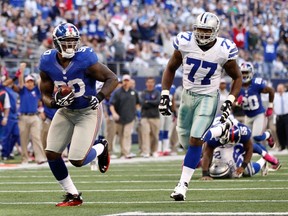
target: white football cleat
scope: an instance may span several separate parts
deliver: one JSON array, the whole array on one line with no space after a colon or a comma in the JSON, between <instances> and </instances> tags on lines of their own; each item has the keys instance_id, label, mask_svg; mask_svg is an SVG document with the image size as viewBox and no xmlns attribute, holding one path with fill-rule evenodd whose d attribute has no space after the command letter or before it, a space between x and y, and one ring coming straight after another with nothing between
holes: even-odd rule
<instances>
[{"instance_id":1,"label":"white football cleat","mask_svg":"<svg viewBox=\"0 0 288 216\"><path fill-rule=\"evenodd\" d=\"M261 175L263 176L267 176L268 175L269 167L267 162L267 160L261 169Z\"/></svg>"},{"instance_id":2,"label":"white football cleat","mask_svg":"<svg viewBox=\"0 0 288 216\"><path fill-rule=\"evenodd\" d=\"M170 197L174 199L176 201L184 201L186 198L186 193L188 189L188 183L184 182L182 184L180 181L174 189L174 192L171 193Z\"/></svg>"}]
</instances>

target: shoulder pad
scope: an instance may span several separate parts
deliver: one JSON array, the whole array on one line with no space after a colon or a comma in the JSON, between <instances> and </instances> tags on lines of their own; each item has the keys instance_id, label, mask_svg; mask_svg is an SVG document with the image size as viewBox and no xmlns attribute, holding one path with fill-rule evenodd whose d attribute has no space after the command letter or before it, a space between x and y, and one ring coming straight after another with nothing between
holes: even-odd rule
<instances>
[{"instance_id":1,"label":"shoulder pad","mask_svg":"<svg viewBox=\"0 0 288 216\"><path fill-rule=\"evenodd\" d=\"M237 59L238 55L238 49L236 45L233 41L229 40L230 39L222 38L218 37L218 38L220 41L221 42L220 45L222 52L224 52L227 57L228 60L232 60Z\"/></svg>"},{"instance_id":2,"label":"shoulder pad","mask_svg":"<svg viewBox=\"0 0 288 216\"><path fill-rule=\"evenodd\" d=\"M185 46L191 42L193 33L191 32L181 32L174 38L173 43L173 45L176 50L179 50L179 47L184 46Z\"/></svg>"}]
</instances>

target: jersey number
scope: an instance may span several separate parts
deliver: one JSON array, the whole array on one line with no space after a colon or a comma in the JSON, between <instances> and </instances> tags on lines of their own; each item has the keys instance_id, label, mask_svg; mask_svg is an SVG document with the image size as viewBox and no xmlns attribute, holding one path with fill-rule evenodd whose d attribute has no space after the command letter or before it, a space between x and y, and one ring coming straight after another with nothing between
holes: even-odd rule
<instances>
[{"instance_id":1,"label":"jersey number","mask_svg":"<svg viewBox=\"0 0 288 216\"><path fill-rule=\"evenodd\" d=\"M82 79L77 78L77 79L70 80L67 84L65 82L61 81L54 81L55 86L59 87L63 85L67 85L73 89L74 89L75 97L75 98L83 96L85 92L85 84Z\"/></svg>"},{"instance_id":2,"label":"jersey number","mask_svg":"<svg viewBox=\"0 0 288 216\"><path fill-rule=\"evenodd\" d=\"M260 106L258 99L259 98L255 95L254 95L247 97L248 98L244 97L243 98L243 104L242 106L243 110L251 110L249 111L257 110Z\"/></svg>"},{"instance_id":3,"label":"jersey number","mask_svg":"<svg viewBox=\"0 0 288 216\"><path fill-rule=\"evenodd\" d=\"M210 69L208 73L206 75L201 81L201 85L208 85L211 83L210 79L211 77L215 72L217 68L217 63L214 63L206 61L202 61L198 59L192 58L187 58L186 63L189 65L193 65L190 72L188 76L188 79L192 82L194 82L194 76L197 71L200 67L206 69Z\"/></svg>"}]
</instances>

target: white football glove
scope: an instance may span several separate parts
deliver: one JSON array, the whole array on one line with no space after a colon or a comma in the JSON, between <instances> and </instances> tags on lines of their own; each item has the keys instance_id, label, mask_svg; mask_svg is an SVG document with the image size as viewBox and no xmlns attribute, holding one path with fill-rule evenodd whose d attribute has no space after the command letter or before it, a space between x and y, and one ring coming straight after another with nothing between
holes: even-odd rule
<instances>
[{"instance_id":1,"label":"white football glove","mask_svg":"<svg viewBox=\"0 0 288 216\"><path fill-rule=\"evenodd\" d=\"M84 96L85 99L89 100L89 104L91 108L91 109L95 110L98 109L100 103L97 97L95 96L91 96L91 95L89 96Z\"/></svg>"},{"instance_id":2,"label":"white football glove","mask_svg":"<svg viewBox=\"0 0 288 216\"><path fill-rule=\"evenodd\" d=\"M159 104L158 109L160 113L164 116L170 116L172 113L171 109L172 103L170 100L169 94L169 90L163 90L161 93L160 103Z\"/></svg>"},{"instance_id":3,"label":"white football glove","mask_svg":"<svg viewBox=\"0 0 288 216\"><path fill-rule=\"evenodd\" d=\"M230 94L222 105L221 108L222 112L223 110L220 120L220 122L223 123L226 121L231 112L233 101L234 103L235 97L236 96L231 95Z\"/></svg>"},{"instance_id":4,"label":"white football glove","mask_svg":"<svg viewBox=\"0 0 288 216\"><path fill-rule=\"evenodd\" d=\"M71 105L73 103L75 95L73 91L68 94L69 95L63 96L61 94L61 89L60 87L56 93L55 92L54 98L56 105L61 107L65 107Z\"/></svg>"}]
</instances>

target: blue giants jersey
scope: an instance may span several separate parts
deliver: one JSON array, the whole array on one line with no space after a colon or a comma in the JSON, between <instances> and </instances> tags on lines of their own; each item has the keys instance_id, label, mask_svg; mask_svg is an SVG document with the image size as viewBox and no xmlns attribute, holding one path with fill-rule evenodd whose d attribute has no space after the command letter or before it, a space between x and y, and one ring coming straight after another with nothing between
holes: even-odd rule
<instances>
[{"instance_id":1,"label":"blue giants jersey","mask_svg":"<svg viewBox=\"0 0 288 216\"><path fill-rule=\"evenodd\" d=\"M86 47L80 47L75 54L70 63L65 69L58 63L56 55L57 55L57 50L54 49L48 50L42 54L40 61L39 69L50 77L50 79L54 81L54 85L58 87L64 85L71 87L74 91L75 95L75 101L67 108L74 109L79 109L89 107L89 101L82 96L87 95L96 95L96 90L95 83L96 85L96 80L89 78L86 73L87 69L88 68L98 62L98 58L96 54L92 48Z\"/></svg>"},{"instance_id":2,"label":"blue giants jersey","mask_svg":"<svg viewBox=\"0 0 288 216\"><path fill-rule=\"evenodd\" d=\"M265 109L262 103L261 97L261 93L262 91L266 86L266 81L265 81L261 78L254 78L256 79L252 79L251 82L250 86L246 89L245 88L241 88L239 95L239 96L242 95L243 97L243 99L242 108L246 116L247 115L249 117L253 117L261 113L265 113Z\"/></svg>"}]
</instances>

